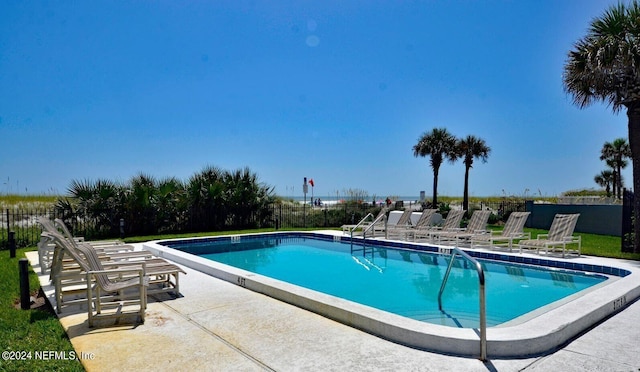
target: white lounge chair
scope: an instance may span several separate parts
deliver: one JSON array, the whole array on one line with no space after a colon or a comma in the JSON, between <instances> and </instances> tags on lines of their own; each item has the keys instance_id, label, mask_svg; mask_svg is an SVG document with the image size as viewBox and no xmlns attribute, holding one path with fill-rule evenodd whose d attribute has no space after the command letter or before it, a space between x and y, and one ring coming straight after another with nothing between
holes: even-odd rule
<instances>
[{"instance_id":1,"label":"white lounge chair","mask_svg":"<svg viewBox=\"0 0 640 372\"><path fill-rule=\"evenodd\" d=\"M514 240L523 239L530 239L531 235L524 232L524 226L528 217L531 212L512 212L509 216L502 230L496 230L488 231L484 234L477 234L471 237L471 248L487 248L491 249L498 248L508 248L510 252L512 249Z\"/></svg>"},{"instance_id":2,"label":"white lounge chair","mask_svg":"<svg viewBox=\"0 0 640 372\"><path fill-rule=\"evenodd\" d=\"M460 224L464 215L466 211L464 210L453 210L453 209L448 212L446 219L441 227L435 227L424 230L420 229L416 230L415 236L416 240L424 238L430 241L435 241L439 240L438 235L446 232L461 231Z\"/></svg>"},{"instance_id":3,"label":"white lounge chair","mask_svg":"<svg viewBox=\"0 0 640 372\"><path fill-rule=\"evenodd\" d=\"M408 227L404 227L404 231L402 231L403 236L407 239L412 238L410 239L415 240L415 235L416 231L420 230L425 231L430 228L434 226L434 217L438 209L425 209L421 212L411 212L411 223Z\"/></svg>"},{"instance_id":4,"label":"white lounge chair","mask_svg":"<svg viewBox=\"0 0 640 372\"><path fill-rule=\"evenodd\" d=\"M438 242L443 244L452 241L457 245L461 243L462 240L469 240L476 235L488 234L486 228L491 212L488 210L475 210L473 213L466 227L458 230L454 228L450 231L444 231L438 232L435 236L438 240Z\"/></svg>"},{"instance_id":5,"label":"white lounge chair","mask_svg":"<svg viewBox=\"0 0 640 372\"><path fill-rule=\"evenodd\" d=\"M386 230L385 235L387 239L390 239L397 236L406 236L407 232L407 229L411 227L411 218L412 210L408 209L403 211L397 221L393 217L400 211L392 211L387 222Z\"/></svg>"},{"instance_id":6,"label":"white lounge chair","mask_svg":"<svg viewBox=\"0 0 640 372\"><path fill-rule=\"evenodd\" d=\"M539 234L536 239L521 240L518 244L521 254L523 249L537 250L538 255L542 249L547 254L550 252L561 251L564 258L567 253L576 253L579 257L581 253L581 236L572 236L580 214L556 214L547 234ZM567 249L568 244L576 244L578 249Z\"/></svg>"},{"instance_id":7,"label":"white lounge chair","mask_svg":"<svg viewBox=\"0 0 640 372\"><path fill-rule=\"evenodd\" d=\"M435 214L437 211L437 209L425 209L421 212L420 217L416 223L411 227L414 229L427 228L431 226L432 226L433 218Z\"/></svg>"}]
</instances>

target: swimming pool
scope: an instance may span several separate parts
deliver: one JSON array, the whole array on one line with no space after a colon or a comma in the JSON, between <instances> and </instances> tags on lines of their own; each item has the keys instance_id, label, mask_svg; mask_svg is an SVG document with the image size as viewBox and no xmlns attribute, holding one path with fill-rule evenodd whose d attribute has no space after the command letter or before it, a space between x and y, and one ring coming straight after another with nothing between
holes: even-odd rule
<instances>
[{"instance_id":1,"label":"swimming pool","mask_svg":"<svg viewBox=\"0 0 640 372\"><path fill-rule=\"evenodd\" d=\"M442 307L438 299L439 290L451 256L438 253L382 247L369 247L338 241L330 241L308 237L285 236L276 239L253 236L236 241L225 240L192 242L186 241L165 243L170 247L221 263L369 306L413 319L454 327L479 328L479 285L476 271L461 257L455 256L447 286L443 292ZM486 259L481 261L487 283L487 326L496 326L516 319L543 306L547 306L607 280L607 276L552 268L545 268Z\"/></svg>"},{"instance_id":2,"label":"swimming pool","mask_svg":"<svg viewBox=\"0 0 640 372\"><path fill-rule=\"evenodd\" d=\"M144 246L160 255L212 275L304 308L388 339L414 347L455 354L477 356L478 342L477 327L477 296L472 293L474 285L463 284L461 280L473 279L474 274L464 269L462 261L454 270L443 296L444 313L425 309L422 302L407 314L384 307L384 303L390 303L393 308L400 305L395 301L383 301L383 306L368 304L366 300L345 300L346 296L302 283L294 286L291 279L254 269L265 262L275 260L266 246L276 246L296 256L298 249L290 249L299 241L318 240L329 248L324 251L333 252L347 258L345 265L357 269L370 285L354 291L376 300L379 293L396 292L403 298L407 290L396 289L397 285L386 286L375 277L387 276L394 271L406 271L403 281L424 296L433 298L434 285L439 288L447 257L427 253L439 250L435 247L397 242L367 240L366 245L373 247L368 255L361 251L353 254L349 251L350 243L334 245L334 241L347 243L350 238L316 233L274 233L259 236L268 238L264 241L256 240L256 235L157 242L149 242ZM634 276L634 271L624 268L580 262L589 260L552 260L526 255L511 255L476 250L467 252L481 259L488 276L487 305L489 315L488 352L491 357L532 355L551 350L605 317L617 311L625 304L638 296L638 287L626 285L626 278ZM507 277L515 284L516 292L525 292L538 285L532 285L542 276L563 294L561 300L546 299L532 309L518 309L514 314L495 314L492 308L511 310L514 306L502 306L501 302L510 300L493 299L491 283L498 276ZM225 261L235 254L250 265L242 269L167 247L183 246L188 243L190 251L203 253L211 247L223 244L242 249L235 249L236 253L227 252ZM310 273L315 266L325 271L329 264L316 260L306 265L291 265L308 277L319 277ZM261 258L252 262L245 254L249 252L246 248L258 245L263 249ZM459 304L475 304L468 308L457 308L455 297L460 297ZM597 281L583 287L584 279ZM553 270L538 270L535 266L544 266ZM570 271L582 271L591 273L586 275ZM416 269L406 270L407 265ZM512 262L504 267L503 262Z\"/></svg>"}]
</instances>

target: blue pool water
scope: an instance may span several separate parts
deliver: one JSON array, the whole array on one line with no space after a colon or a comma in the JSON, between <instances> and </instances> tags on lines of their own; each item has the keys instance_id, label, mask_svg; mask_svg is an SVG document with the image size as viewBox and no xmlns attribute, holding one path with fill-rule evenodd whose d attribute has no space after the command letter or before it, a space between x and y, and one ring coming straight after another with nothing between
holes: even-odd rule
<instances>
[{"instance_id":1,"label":"blue pool water","mask_svg":"<svg viewBox=\"0 0 640 372\"><path fill-rule=\"evenodd\" d=\"M442 312L438 305L438 293L451 256L428 252L380 247L369 247L363 250L361 246L306 237L260 238L244 238L218 241L163 243L171 247L215 261L403 316L426 322L456 327L473 328L478 327L479 288L477 272L463 258L456 258L442 298ZM494 326L507 322L607 280L605 275L479 259L485 272L486 286L487 326Z\"/></svg>"}]
</instances>

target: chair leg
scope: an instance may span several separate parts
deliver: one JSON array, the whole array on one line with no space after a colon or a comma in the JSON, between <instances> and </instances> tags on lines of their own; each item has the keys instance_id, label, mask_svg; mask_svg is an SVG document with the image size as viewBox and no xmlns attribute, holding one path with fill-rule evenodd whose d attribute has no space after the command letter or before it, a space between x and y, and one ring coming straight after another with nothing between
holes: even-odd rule
<instances>
[{"instance_id":1,"label":"chair leg","mask_svg":"<svg viewBox=\"0 0 640 372\"><path fill-rule=\"evenodd\" d=\"M56 310L59 315L61 313L62 299L61 289L60 286L61 286L60 279L56 276L54 280L55 293L56 303Z\"/></svg>"},{"instance_id":2,"label":"chair leg","mask_svg":"<svg viewBox=\"0 0 640 372\"><path fill-rule=\"evenodd\" d=\"M145 278L141 277L140 294L140 314L141 322L144 323L145 319L145 311L147 307L147 294L146 287L144 284L144 279Z\"/></svg>"},{"instance_id":3,"label":"chair leg","mask_svg":"<svg viewBox=\"0 0 640 372\"><path fill-rule=\"evenodd\" d=\"M92 284L89 276L87 276L87 301L88 319L88 323L89 327L93 327L93 297Z\"/></svg>"},{"instance_id":4,"label":"chair leg","mask_svg":"<svg viewBox=\"0 0 640 372\"><path fill-rule=\"evenodd\" d=\"M96 301L95 299L96 307L96 314L101 314L102 307L101 300L101 294L100 287L96 285L95 291L96 293Z\"/></svg>"}]
</instances>

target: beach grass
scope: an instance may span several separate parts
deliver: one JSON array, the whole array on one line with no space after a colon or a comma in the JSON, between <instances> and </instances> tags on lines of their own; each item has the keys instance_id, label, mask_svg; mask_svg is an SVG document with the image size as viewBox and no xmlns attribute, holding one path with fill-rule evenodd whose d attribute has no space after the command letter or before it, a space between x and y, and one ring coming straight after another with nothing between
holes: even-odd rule
<instances>
[{"instance_id":1,"label":"beach grass","mask_svg":"<svg viewBox=\"0 0 640 372\"><path fill-rule=\"evenodd\" d=\"M23 195L9 194L0 195L0 205L7 206L24 206L36 204L37 205L44 205L51 206L55 204L59 196L53 195Z\"/></svg>"}]
</instances>

